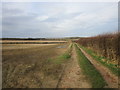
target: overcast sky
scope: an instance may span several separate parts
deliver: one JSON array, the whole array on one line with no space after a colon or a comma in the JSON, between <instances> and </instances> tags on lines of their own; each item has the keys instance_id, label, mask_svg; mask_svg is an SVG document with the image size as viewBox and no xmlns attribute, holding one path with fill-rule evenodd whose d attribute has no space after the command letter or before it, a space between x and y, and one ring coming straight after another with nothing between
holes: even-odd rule
<instances>
[{"instance_id":1,"label":"overcast sky","mask_svg":"<svg viewBox=\"0 0 120 90\"><path fill-rule=\"evenodd\" d=\"M8 2L4 2L2 5L2 35L3 33L2 37L7 38L7 37L14 38L38 38L45 37L49 38L58 37L81 37L92 36L105 33L112 32L116 32L118 27L118 3L112 2L104 2L100 3L96 2L97 3L93 2L86 3L88 2L81 3L83 2L75 3L77 2L72 3L58 2Z\"/></svg>"}]
</instances>

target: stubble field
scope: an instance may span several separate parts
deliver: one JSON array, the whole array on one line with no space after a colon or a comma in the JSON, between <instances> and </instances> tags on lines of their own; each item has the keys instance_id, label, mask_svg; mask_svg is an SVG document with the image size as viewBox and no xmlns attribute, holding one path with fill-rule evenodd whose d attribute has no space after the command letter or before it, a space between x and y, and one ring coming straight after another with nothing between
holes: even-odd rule
<instances>
[{"instance_id":1,"label":"stubble field","mask_svg":"<svg viewBox=\"0 0 120 90\"><path fill-rule=\"evenodd\" d=\"M59 62L59 60L64 59L65 59L65 55L63 54L67 51L69 44L70 43L65 43L63 44L3 44L2 47L2 60L3 70L2 70L3 75L2 79L3 77L2 85L3 83L3 88L8 88L12 87L17 88L45 88L55 88L59 79L61 73L63 69L63 67L65 63Z\"/></svg>"}]
</instances>

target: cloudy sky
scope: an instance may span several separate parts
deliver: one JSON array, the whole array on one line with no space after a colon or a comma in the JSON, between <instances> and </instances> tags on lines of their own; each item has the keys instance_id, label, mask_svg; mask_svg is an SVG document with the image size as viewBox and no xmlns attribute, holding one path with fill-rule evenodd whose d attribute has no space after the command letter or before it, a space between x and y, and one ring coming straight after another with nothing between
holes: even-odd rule
<instances>
[{"instance_id":1,"label":"cloudy sky","mask_svg":"<svg viewBox=\"0 0 120 90\"><path fill-rule=\"evenodd\" d=\"M2 3L2 37L7 38L7 37L14 38L38 38L45 37L49 38L58 37L81 37L92 36L105 33L112 32L116 32L118 27L118 3L116 2L95 2L83 2L85 3L79 2L80 3L73 2L75 3L67 2L6 2Z\"/></svg>"}]
</instances>

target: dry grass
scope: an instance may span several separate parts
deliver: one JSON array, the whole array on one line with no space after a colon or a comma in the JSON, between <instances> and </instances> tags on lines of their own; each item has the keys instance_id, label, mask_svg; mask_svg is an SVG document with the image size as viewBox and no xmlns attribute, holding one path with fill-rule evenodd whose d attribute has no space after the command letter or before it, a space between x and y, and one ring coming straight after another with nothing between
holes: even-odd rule
<instances>
[{"instance_id":1,"label":"dry grass","mask_svg":"<svg viewBox=\"0 0 120 90\"><path fill-rule=\"evenodd\" d=\"M4 44L2 47L2 49L17 49L30 48L38 47L43 46L47 46L56 45L58 44L28 44L30 45L26 44L16 44L18 45L14 44Z\"/></svg>"},{"instance_id":2,"label":"dry grass","mask_svg":"<svg viewBox=\"0 0 120 90\"><path fill-rule=\"evenodd\" d=\"M55 57L56 57L62 54L67 50L68 44L61 44L57 45L52 45L32 47L28 45L28 48L24 48L24 46L23 44L23 48L19 48L20 45L16 45L16 47L18 46L18 48L14 49L10 48L12 49L5 49L3 48L2 54L3 52L2 58L3 56L3 78L2 85L3 83L3 88L12 88L10 87L17 88L50 88L55 88L60 74L62 70L63 66L63 64L56 64L51 62L50 63L48 59ZM60 46L62 45L66 45L66 47L64 48L58 48L56 47ZM4 48L4 45L3 46Z\"/></svg>"},{"instance_id":3,"label":"dry grass","mask_svg":"<svg viewBox=\"0 0 120 90\"><path fill-rule=\"evenodd\" d=\"M93 51L97 53L99 55L103 57L109 58L107 59L111 61L113 62L114 62L114 61L119 63L119 60L120 56L119 58L120 54L120 32L115 32L117 33L111 34L112 33L108 34L110 33L106 34L100 35L92 37L80 38L77 42L83 46L88 47L92 49L93 49Z\"/></svg>"}]
</instances>

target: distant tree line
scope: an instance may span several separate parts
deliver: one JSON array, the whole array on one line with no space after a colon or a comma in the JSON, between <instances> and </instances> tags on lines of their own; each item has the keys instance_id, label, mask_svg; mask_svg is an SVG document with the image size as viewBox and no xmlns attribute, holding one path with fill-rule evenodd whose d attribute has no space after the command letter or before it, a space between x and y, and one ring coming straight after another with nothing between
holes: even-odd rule
<instances>
[{"instance_id":1,"label":"distant tree line","mask_svg":"<svg viewBox=\"0 0 120 90\"><path fill-rule=\"evenodd\" d=\"M79 37L66 37L62 38L0 38L0 40L58 40L58 41L71 39L79 39Z\"/></svg>"},{"instance_id":2,"label":"distant tree line","mask_svg":"<svg viewBox=\"0 0 120 90\"><path fill-rule=\"evenodd\" d=\"M119 60L120 58L120 32L113 34L107 34L95 36L93 37L81 38L76 42L86 47L92 48L95 52L99 54L112 60Z\"/></svg>"},{"instance_id":3,"label":"distant tree line","mask_svg":"<svg viewBox=\"0 0 120 90\"><path fill-rule=\"evenodd\" d=\"M0 42L0 44L58 44L65 43L67 42Z\"/></svg>"},{"instance_id":4,"label":"distant tree line","mask_svg":"<svg viewBox=\"0 0 120 90\"><path fill-rule=\"evenodd\" d=\"M45 40L47 38L2 38L2 40Z\"/></svg>"},{"instance_id":5,"label":"distant tree line","mask_svg":"<svg viewBox=\"0 0 120 90\"><path fill-rule=\"evenodd\" d=\"M1 40L66 40L63 38L1 38Z\"/></svg>"}]
</instances>

